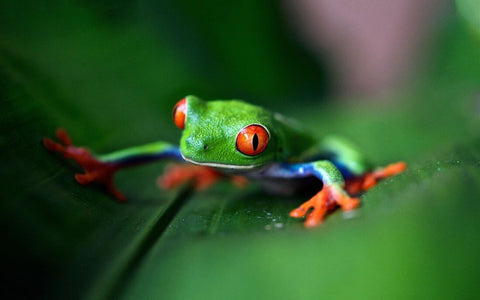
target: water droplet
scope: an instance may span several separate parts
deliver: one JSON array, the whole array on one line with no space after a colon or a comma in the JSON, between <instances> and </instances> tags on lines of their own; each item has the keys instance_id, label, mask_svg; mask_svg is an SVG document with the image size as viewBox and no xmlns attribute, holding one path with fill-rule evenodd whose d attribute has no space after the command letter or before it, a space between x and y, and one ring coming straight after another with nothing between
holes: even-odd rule
<instances>
[{"instance_id":1,"label":"water droplet","mask_svg":"<svg viewBox=\"0 0 480 300\"><path fill-rule=\"evenodd\" d=\"M342 216L346 219L348 219L353 218L357 216L357 212L353 210L349 210L351 211L347 211L343 212Z\"/></svg>"}]
</instances>

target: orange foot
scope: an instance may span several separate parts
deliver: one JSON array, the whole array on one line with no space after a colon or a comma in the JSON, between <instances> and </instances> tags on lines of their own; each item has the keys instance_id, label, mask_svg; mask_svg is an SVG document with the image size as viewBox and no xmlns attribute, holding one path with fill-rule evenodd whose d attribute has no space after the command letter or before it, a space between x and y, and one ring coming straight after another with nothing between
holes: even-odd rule
<instances>
[{"instance_id":1,"label":"orange foot","mask_svg":"<svg viewBox=\"0 0 480 300\"><path fill-rule=\"evenodd\" d=\"M358 198L352 198L344 192L340 185L335 184L331 185L325 185L320 192L319 192L309 200L289 213L291 217L300 218L307 215L304 224L305 227L310 228L321 224L327 212L335 209L338 205L345 211L355 209L360 203ZM310 209L312 211L308 213Z\"/></svg>"},{"instance_id":2,"label":"orange foot","mask_svg":"<svg viewBox=\"0 0 480 300\"><path fill-rule=\"evenodd\" d=\"M205 190L221 179L226 178L228 176L212 168L198 165L176 164L172 164L167 167L165 174L158 178L157 182L160 187L166 189L171 189L188 182L192 182L196 190ZM231 176L230 179L236 186L242 187L246 185L247 181L244 177L238 176Z\"/></svg>"},{"instance_id":3,"label":"orange foot","mask_svg":"<svg viewBox=\"0 0 480 300\"><path fill-rule=\"evenodd\" d=\"M351 195L356 195L373 187L381 180L398 174L404 171L407 167L406 163L402 162L398 162L389 165L383 168L377 169L362 176L346 181L345 190Z\"/></svg>"},{"instance_id":4,"label":"orange foot","mask_svg":"<svg viewBox=\"0 0 480 300\"><path fill-rule=\"evenodd\" d=\"M115 196L116 199L122 202L126 199L124 195L115 188L113 180L114 173L118 170L118 166L111 163L105 163L98 160L92 155L88 149L74 146L69 136L65 130L60 128L56 130L56 135L60 143L55 142L48 138L43 138L43 143L46 149L53 152L58 152L64 155L64 157L75 160L83 169L86 173L82 174L76 174L75 177L76 181L83 185L86 185L92 182L97 182L105 186L108 191Z\"/></svg>"}]
</instances>

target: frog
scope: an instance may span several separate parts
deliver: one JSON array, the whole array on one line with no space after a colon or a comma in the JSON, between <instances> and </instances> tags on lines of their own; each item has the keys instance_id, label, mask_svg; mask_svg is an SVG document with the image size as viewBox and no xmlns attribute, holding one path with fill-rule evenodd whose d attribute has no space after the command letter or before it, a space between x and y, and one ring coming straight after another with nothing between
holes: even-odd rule
<instances>
[{"instance_id":1,"label":"frog","mask_svg":"<svg viewBox=\"0 0 480 300\"><path fill-rule=\"evenodd\" d=\"M158 141L115 151L104 155L95 154L89 148L75 146L66 130L61 128L56 130L57 142L47 137L43 138L43 145L49 151L62 154L65 158L75 160L82 168L84 173L78 173L74 177L77 182L85 186L95 182L103 185L110 194L120 202L125 202L126 196L115 187L114 176L118 170L163 160L170 160L179 162L167 168L163 175L157 181L162 188L171 189L189 183L196 189L201 191L224 179L231 180L236 186L243 186L249 181L254 181L270 193L288 195L298 194L308 190L312 191L308 199L289 213L290 217L302 219L305 227L310 228L320 225L327 215L339 207L344 211L354 210L359 206L361 194L372 188L380 181L403 172L407 166L403 161L392 163L384 167L374 167L358 149L344 138L333 135L325 135L321 138L306 129L295 120L241 100L216 100L206 101L194 95L189 95L177 102L172 111L173 122L182 131L179 146L163 141Z\"/></svg>"}]
</instances>

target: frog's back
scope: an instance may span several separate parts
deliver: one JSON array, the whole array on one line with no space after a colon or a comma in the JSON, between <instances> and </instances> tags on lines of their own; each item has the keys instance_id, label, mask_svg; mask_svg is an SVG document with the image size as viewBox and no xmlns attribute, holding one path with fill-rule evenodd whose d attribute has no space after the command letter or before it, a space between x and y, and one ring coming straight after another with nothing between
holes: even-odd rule
<instances>
[{"instance_id":1,"label":"frog's back","mask_svg":"<svg viewBox=\"0 0 480 300\"><path fill-rule=\"evenodd\" d=\"M304 128L295 120L287 118L280 114L274 112L273 117L277 124L275 127L277 128L276 133L278 141L278 162L303 162L309 151L315 147L316 141L312 134Z\"/></svg>"}]
</instances>

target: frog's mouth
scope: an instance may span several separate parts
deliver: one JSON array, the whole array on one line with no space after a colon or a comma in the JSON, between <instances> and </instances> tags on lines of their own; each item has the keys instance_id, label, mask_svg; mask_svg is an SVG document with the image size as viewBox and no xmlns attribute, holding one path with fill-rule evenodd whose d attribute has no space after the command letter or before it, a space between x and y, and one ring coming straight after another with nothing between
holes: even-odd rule
<instances>
[{"instance_id":1,"label":"frog's mouth","mask_svg":"<svg viewBox=\"0 0 480 300\"><path fill-rule=\"evenodd\" d=\"M250 170L260 167L257 165L236 165L219 163L207 162L198 162L186 157L182 154L182 158L186 161L196 165L212 167L213 168L227 169L244 170Z\"/></svg>"}]
</instances>

